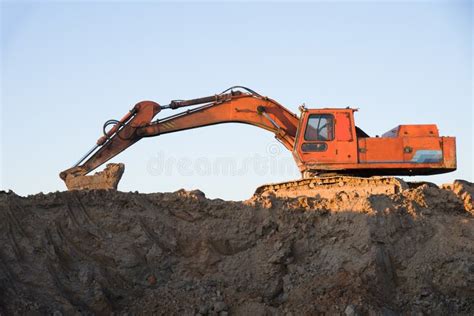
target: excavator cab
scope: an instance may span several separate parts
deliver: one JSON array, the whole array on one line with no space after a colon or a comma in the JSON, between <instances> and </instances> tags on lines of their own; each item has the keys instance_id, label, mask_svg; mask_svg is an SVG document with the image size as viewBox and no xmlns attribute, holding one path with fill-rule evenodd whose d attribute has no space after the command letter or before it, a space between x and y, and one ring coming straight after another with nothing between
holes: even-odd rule
<instances>
[{"instance_id":1,"label":"excavator cab","mask_svg":"<svg viewBox=\"0 0 474 316\"><path fill-rule=\"evenodd\" d=\"M301 125L303 129L299 135L296 144L295 151L302 161L318 164L357 163L357 146L354 122L353 117L353 109L316 109L303 111L301 118Z\"/></svg>"}]
</instances>

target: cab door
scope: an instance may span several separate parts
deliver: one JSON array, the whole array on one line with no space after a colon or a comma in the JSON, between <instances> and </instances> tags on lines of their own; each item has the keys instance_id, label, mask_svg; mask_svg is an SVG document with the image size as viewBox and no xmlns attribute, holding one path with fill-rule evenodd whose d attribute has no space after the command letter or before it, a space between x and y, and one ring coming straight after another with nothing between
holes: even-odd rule
<instances>
[{"instance_id":1,"label":"cab door","mask_svg":"<svg viewBox=\"0 0 474 316\"><path fill-rule=\"evenodd\" d=\"M302 155L303 161L309 161L313 163L327 163L334 162L335 152L336 150L334 140L334 115L327 113L320 113L316 114L309 114L307 117L304 131L301 135L300 146L300 151Z\"/></svg>"},{"instance_id":2,"label":"cab door","mask_svg":"<svg viewBox=\"0 0 474 316\"><path fill-rule=\"evenodd\" d=\"M353 126L351 112L348 110L344 111L323 112L307 112L302 125L303 129L299 135L298 146L298 152L303 162L317 164L353 163L357 162L357 146L354 133L355 130Z\"/></svg>"}]
</instances>

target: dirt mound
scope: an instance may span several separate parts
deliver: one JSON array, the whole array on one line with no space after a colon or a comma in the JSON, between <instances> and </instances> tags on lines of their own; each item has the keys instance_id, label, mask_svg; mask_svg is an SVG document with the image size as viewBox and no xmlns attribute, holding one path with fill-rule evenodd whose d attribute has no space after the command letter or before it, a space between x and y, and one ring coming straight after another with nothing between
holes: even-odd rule
<instances>
[{"instance_id":1,"label":"dirt mound","mask_svg":"<svg viewBox=\"0 0 474 316\"><path fill-rule=\"evenodd\" d=\"M474 227L472 212L472 183L458 182L443 188L425 184L390 195L373 195L356 199L340 191L328 198L277 198L271 195L255 196L246 202L227 202L219 199L208 200L201 191L146 194L117 192L104 190L61 192L22 197L8 191L0 194L0 314L23 314L30 311L68 315L76 313L108 314L113 312L139 314L230 315L371 314L472 314L474 310Z\"/></svg>"}]
</instances>

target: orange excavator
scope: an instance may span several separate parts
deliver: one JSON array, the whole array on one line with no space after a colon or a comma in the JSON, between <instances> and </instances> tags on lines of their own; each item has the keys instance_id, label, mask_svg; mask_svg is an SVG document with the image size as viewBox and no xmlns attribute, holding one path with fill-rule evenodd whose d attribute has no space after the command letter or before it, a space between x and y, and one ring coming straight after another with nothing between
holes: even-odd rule
<instances>
[{"instance_id":1,"label":"orange excavator","mask_svg":"<svg viewBox=\"0 0 474 316\"><path fill-rule=\"evenodd\" d=\"M71 168L60 173L60 177L64 180L69 189L86 189L103 188L99 181L94 181L93 176L86 175L141 139L189 129L224 123L243 123L253 125L274 133L277 140L291 152L302 175L302 179L278 184L264 185L256 190L260 192L269 192L284 196L306 188L310 191L323 187L340 186L349 186L355 188L365 187L369 188L380 187L396 191L402 186L397 179L389 176L402 175L428 175L446 173L456 170L455 137L440 137L436 125L400 125L377 137L371 137L354 124L354 108L333 108L311 109L301 106L299 116L293 113L279 103L248 88L237 86L228 89L219 94L190 100L175 100L164 106L151 101L138 102L121 120L109 120L104 125L104 135L98 139L94 147ZM177 114L153 120L157 114L166 109L176 110L191 107ZM77 181L82 179L89 179L89 181ZM119 179L113 182L115 187ZM117 177L121 177L120 171Z\"/></svg>"}]
</instances>

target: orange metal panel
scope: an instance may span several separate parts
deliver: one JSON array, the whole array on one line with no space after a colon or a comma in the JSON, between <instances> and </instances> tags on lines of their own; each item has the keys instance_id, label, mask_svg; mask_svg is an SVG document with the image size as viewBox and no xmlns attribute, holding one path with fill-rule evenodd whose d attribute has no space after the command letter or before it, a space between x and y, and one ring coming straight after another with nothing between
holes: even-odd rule
<instances>
[{"instance_id":1,"label":"orange metal panel","mask_svg":"<svg viewBox=\"0 0 474 316\"><path fill-rule=\"evenodd\" d=\"M439 137L439 133L436 125L432 124L419 124L415 125L400 125L383 134L382 137L383 138L407 137L421 137L426 136Z\"/></svg>"},{"instance_id":2,"label":"orange metal panel","mask_svg":"<svg viewBox=\"0 0 474 316\"><path fill-rule=\"evenodd\" d=\"M336 157L336 163L357 163L358 159L357 150L357 142L355 138L356 133L355 130L355 126L353 118L353 113L354 113L352 109L346 109L346 111L341 112L339 111L335 112L336 122L336 140L337 144Z\"/></svg>"},{"instance_id":3,"label":"orange metal panel","mask_svg":"<svg viewBox=\"0 0 474 316\"><path fill-rule=\"evenodd\" d=\"M443 158L443 163L446 168L452 168L456 169L457 165L456 158L456 147L455 138L453 137L441 137L442 142Z\"/></svg>"},{"instance_id":4,"label":"orange metal panel","mask_svg":"<svg viewBox=\"0 0 474 316\"><path fill-rule=\"evenodd\" d=\"M437 126L433 124L429 124L431 125L400 125L399 133L399 137L419 137L426 136L439 137Z\"/></svg>"},{"instance_id":5,"label":"orange metal panel","mask_svg":"<svg viewBox=\"0 0 474 316\"><path fill-rule=\"evenodd\" d=\"M359 155L360 161L362 163L367 163L388 162L392 163L397 162L403 162L403 138L364 138L359 140L359 152L365 152L364 155Z\"/></svg>"},{"instance_id":6,"label":"orange metal panel","mask_svg":"<svg viewBox=\"0 0 474 316\"><path fill-rule=\"evenodd\" d=\"M357 153L357 142L353 141L335 141L337 142L336 147L336 152L335 163L356 163L358 158Z\"/></svg>"},{"instance_id":7,"label":"orange metal panel","mask_svg":"<svg viewBox=\"0 0 474 316\"><path fill-rule=\"evenodd\" d=\"M403 137L404 149L404 161L411 162L416 162L420 163L425 161L438 162L442 162L442 150L439 137Z\"/></svg>"},{"instance_id":8,"label":"orange metal panel","mask_svg":"<svg viewBox=\"0 0 474 316\"><path fill-rule=\"evenodd\" d=\"M360 138L357 140L358 144L358 161L360 162L365 161L363 162L367 161L366 143L366 139L368 138Z\"/></svg>"},{"instance_id":9,"label":"orange metal panel","mask_svg":"<svg viewBox=\"0 0 474 316\"><path fill-rule=\"evenodd\" d=\"M351 113L347 112L336 112L335 115L335 119L336 139L339 141L350 141L353 139L351 123L351 118L350 120Z\"/></svg>"}]
</instances>

